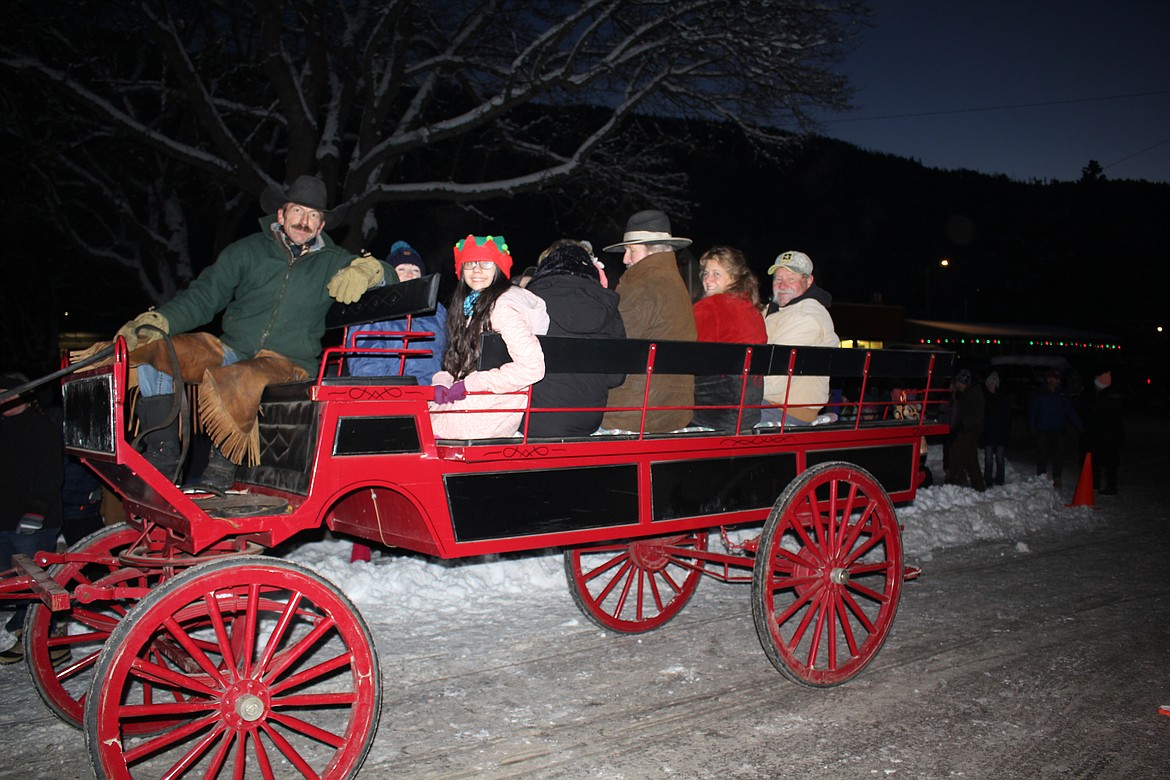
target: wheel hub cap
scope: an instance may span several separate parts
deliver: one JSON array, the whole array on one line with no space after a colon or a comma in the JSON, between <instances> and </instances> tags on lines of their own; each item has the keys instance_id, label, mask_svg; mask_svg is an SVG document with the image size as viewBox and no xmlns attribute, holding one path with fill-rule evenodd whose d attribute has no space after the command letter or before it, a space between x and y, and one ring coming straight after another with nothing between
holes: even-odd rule
<instances>
[{"instance_id":1,"label":"wheel hub cap","mask_svg":"<svg viewBox=\"0 0 1170 780\"><path fill-rule=\"evenodd\" d=\"M251 729L253 724L266 718L271 706L271 697L266 685L258 681L249 679L238 681L228 687L224 692L220 705L221 716L226 724L233 729L246 730Z\"/></svg>"},{"instance_id":2,"label":"wheel hub cap","mask_svg":"<svg viewBox=\"0 0 1170 780\"><path fill-rule=\"evenodd\" d=\"M265 711L265 706L262 700L257 696L250 694L245 694L238 699L236 703L235 710L241 719L247 722L254 722L262 717Z\"/></svg>"},{"instance_id":3,"label":"wheel hub cap","mask_svg":"<svg viewBox=\"0 0 1170 780\"><path fill-rule=\"evenodd\" d=\"M832 582L840 586L846 585L850 577L849 570L846 568L834 568L829 575Z\"/></svg>"}]
</instances>

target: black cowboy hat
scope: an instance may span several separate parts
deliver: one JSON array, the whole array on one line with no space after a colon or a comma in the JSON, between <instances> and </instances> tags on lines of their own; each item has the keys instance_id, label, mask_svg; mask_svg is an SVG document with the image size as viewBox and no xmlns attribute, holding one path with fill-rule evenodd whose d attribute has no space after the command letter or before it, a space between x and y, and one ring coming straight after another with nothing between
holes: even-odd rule
<instances>
[{"instance_id":1,"label":"black cowboy hat","mask_svg":"<svg viewBox=\"0 0 1170 780\"><path fill-rule=\"evenodd\" d=\"M266 214L273 214L286 203L296 203L320 211L324 218L324 226L335 226L344 216L344 207L331 210L327 208L327 200L326 187L323 181L315 176L301 175L286 190L277 185L271 185L265 189L260 198L260 204Z\"/></svg>"}]
</instances>

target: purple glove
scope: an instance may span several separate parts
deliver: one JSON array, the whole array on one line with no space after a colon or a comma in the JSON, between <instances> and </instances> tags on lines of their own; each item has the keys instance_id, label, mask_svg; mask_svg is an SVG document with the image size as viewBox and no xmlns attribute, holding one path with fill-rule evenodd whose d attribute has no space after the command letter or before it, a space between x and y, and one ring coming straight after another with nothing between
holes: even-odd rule
<instances>
[{"instance_id":1,"label":"purple glove","mask_svg":"<svg viewBox=\"0 0 1170 780\"><path fill-rule=\"evenodd\" d=\"M434 401L436 404L443 405L466 399L467 391L463 380L456 382L449 388L439 385L434 385Z\"/></svg>"}]
</instances>

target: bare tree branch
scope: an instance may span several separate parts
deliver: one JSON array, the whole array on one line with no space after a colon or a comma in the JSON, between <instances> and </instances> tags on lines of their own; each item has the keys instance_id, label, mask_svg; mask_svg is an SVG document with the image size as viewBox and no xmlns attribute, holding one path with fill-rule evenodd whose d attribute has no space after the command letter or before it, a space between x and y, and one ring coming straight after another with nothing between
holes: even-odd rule
<instances>
[{"instance_id":1,"label":"bare tree branch","mask_svg":"<svg viewBox=\"0 0 1170 780\"><path fill-rule=\"evenodd\" d=\"M193 249L178 250L184 219L214 221L217 251L266 186L309 172L325 178L332 201L346 204L351 249L374 238L380 205L420 199L464 203L553 189L573 179L580 186L644 186L655 198L669 202L684 182L654 171L655 155L625 142L635 116L723 120L769 154L791 133L813 129L812 110L846 106L846 82L831 70L866 14L859 0L225 0L95 0L83 6L50 0L33 9L17 6L14 33L0 47L0 69L19 80L20 121L0 118L0 132L19 139L68 138L69 156L45 155L38 170L47 178L66 177L79 200L102 199L104 219L77 217L63 201L63 231L96 253L139 268L145 287L161 300L189 275Z\"/></svg>"}]
</instances>

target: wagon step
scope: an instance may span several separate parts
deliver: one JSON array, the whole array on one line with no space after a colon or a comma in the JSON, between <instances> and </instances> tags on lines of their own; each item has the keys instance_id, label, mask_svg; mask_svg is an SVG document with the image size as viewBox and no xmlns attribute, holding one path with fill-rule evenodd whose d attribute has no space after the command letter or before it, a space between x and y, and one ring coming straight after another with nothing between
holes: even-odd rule
<instances>
[{"instance_id":1,"label":"wagon step","mask_svg":"<svg viewBox=\"0 0 1170 780\"><path fill-rule=\"evenodd\" d=\"M27 585L36 596L52 611L56 612L68 609L70 605L70 596L68 592L25 554L15 554L12 559L13 567L22 579L27 577Z\"/></svg>"}]
</instances>

